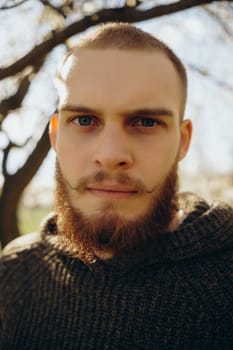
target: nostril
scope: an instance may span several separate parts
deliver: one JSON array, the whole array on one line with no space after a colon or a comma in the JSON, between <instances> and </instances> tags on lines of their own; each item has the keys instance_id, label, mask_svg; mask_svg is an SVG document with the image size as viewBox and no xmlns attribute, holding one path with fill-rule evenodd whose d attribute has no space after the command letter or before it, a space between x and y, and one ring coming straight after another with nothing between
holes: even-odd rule
<instances>
[{"instance_id":1,"label":"nostril","mask_svg":"<svg viewBox=\"0 0 233 350\"><path fill-rule=\"evenodd\" d=\"M122 167L127 165L127 162L123 161L121 163L120 161L118 165Z\"/></svg>"},{"instance_id":2,"label":"nostril","mask_svg":"<svg viewBox=\"0 0 233 350\"><path fill-rule=\"evenodd\" d=\"M95 161L95 162L97 166L101 166L101 162L98 160Z\"/></svg>"},{"instance_id":3,"label":"nostril","mask_svg":"<svg viewBox=\"0 0 233 350\"><path fill-rule=\"evenodd\" d=\"M126 169L132 166L133 161L130 156L119 156L106 154L102 154L100 155L96 155L93 159L93 161L96 167L101 168L123 169Z\"/></svg>"}]
</instances>

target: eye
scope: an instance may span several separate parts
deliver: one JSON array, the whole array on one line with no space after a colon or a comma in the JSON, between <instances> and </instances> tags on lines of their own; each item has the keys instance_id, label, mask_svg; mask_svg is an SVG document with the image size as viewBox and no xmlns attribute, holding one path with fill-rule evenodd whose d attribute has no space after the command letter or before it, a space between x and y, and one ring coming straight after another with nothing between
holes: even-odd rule
<instances>
[{"instance_id":1,"label":"eye","mask_svg":"<svg viewBox=\"0 0 233 350\"><path fill-rule=\"evenodd\" d=\"M79 116L81 117L76 117L74 120L75 123L80 125L81 126L89 126L94 124L94 121L92 117L88 116Z\"/></svg>"},{"instance_id":2,"label":"eye","mask_svg":"<svg viewBox=\"0 0 233 350\"><path fill-rule=\"evenodd\" d=\"M139 120L138 120L136 124L139 126L148 127L152 127L158 124L159 124L158 121L155 120L150 118L143 118Z\"/></svg>"}]
</instances>

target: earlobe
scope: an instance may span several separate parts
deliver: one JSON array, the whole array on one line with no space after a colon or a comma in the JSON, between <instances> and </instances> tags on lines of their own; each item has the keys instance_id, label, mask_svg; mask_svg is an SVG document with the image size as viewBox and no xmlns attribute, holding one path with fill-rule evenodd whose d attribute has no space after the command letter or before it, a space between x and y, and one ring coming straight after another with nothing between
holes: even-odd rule
<instances>
[{"instance_id":1,"label":"earlobe","mask_svg":"<svg viewBox=\"0 0 233 350\"><path fill-rule=\"evenodd\" d=\"M192 135L192 124L191 120L187 119L187 120L182 121L181 128L181 142L180 147L179 160L182 160L185 156L189 148L190 143Z\"/></svg>"},{"instance_id":2,"label":"earlobe","mask_svg":"<svg viewBox=\"0 0 233 350\"><path fill-rule=\"evenodd\" d=\"M59 115L55 114L51 117L49 127L49 133L50 141L51 145L56 152L56 140L57 132L58 120L58 116Z\"/></svg>"}]
</instances>

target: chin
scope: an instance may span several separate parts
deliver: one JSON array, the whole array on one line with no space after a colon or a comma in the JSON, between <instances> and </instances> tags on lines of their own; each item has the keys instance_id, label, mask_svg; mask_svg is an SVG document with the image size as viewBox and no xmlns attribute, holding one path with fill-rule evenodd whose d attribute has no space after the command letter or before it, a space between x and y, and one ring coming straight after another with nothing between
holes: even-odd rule
<instances>
[{"instance_id":1,"label":"chin","mask_svg":"<svg viewBox=\"0 0 233 350\"><path fill-rule=\"evenodd\" d=\"M125 223L129 221L134 221L140 218L145 215L146 211L146 209L142 210L142 209L135 210L135 208L130 209L130 206L124 206L123 208L118 205L109 202L102 205L101 208L96 209L92 211L89 210L85 213L80 207L78 211L80 211L87 217L91 220L95 219L93 218L102 219L117 220L125 222Z\"/></svg>"}]
</instances>

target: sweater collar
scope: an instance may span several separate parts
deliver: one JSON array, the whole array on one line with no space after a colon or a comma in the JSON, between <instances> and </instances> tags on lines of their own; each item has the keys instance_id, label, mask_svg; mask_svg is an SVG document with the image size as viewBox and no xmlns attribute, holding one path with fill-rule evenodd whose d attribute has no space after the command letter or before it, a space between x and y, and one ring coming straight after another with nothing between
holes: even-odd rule
<instances>
[{"instance_id":1,"label":"sweater collar","mask_svg":"<svg viewBox=\"0 0 233 350\"><path fill-rule=\"evenodd\" d=\"M124 272L136 267L144 268L145 266L169 262L182 261L182 260L205 255L221 250L233 245L233 208L224 203L214 203L211 207L203 200L191 193L180 194L179 200L180 208L184 211L186 216L182 223L176 231L165 233L158 239L153 247L143 255L136 258L133 256L116 256L105 261L98 260L94 263L89 265L90 269L95 272L107 271ZM46 244L50 249L55 250L69 259L69 256L63 252L57 247L56 224L57 218L55 214L51 214L46 220L42 227L42 238ZM73 264L75 259L70 258Z\"/></svg>"}]
</instances>

